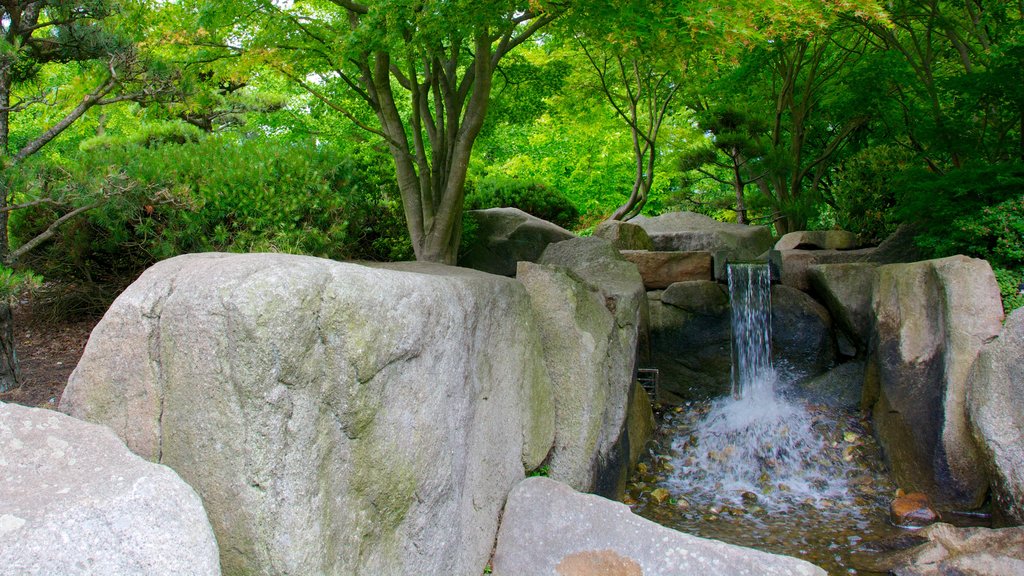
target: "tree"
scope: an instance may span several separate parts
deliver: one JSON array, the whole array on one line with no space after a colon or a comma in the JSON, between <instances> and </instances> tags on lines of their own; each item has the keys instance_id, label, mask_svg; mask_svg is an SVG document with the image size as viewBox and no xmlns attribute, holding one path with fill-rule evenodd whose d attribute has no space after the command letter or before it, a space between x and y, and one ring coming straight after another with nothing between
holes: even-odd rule
<instances>
[{"instance_id":1,"label":"tree","mask_svg":"<svg viewBox=\"0 0 1024 576\"><path fill-rule=\"evenodd\" d=\"M0 263L11 265L28 252L54 237L60 227L81 214L98 206L103 198L94 198L68 208L36 236L12 251L8 236L9 215L14 210L44 203L61 204L58 200L48 196L17 201L18 189L12 185L15 170L83 117L92 108L129 100L146 100L166 89L167 81L156 82L148 75L132 42L127 38L112 31L105 21L113 14L112 3L101 0L38 0L3 2L0 12L0 168ZM0 308L0 392L17 384L18 367L14 351L10 309L5 298ZM47 65L76 66L86 80L93 83L81 93L70 87L34 82ZM17 125L19 116L31 117L34 121ZM16 128L19 132L17 142L11 137ZM74 96L68 99L63 92L71 92ZM40 110L56 113L54 118Z\"/></svg>"},{"instance_id":2,"label":"tree","mask_svg":"<svg viewBox=\"0 0 1024 576\"><path fill-rule=\"evenodd\" d=\"M495 74L504 57L556 18L563 8L516 0L384 0L362 3L350 0L334 0L323 2L274 3L255 1L237 3L226 26L219 27L219 46L229 53L246 54L275 68L303 89L385 143L395 167L409 233L417 260L455 263L460 238L465 183L471 152L485 120ZM221 6L209 6L203 16L212 22L225 15ZM246 35L234 34L243 27Z\"/></svg>"}]
</instances>

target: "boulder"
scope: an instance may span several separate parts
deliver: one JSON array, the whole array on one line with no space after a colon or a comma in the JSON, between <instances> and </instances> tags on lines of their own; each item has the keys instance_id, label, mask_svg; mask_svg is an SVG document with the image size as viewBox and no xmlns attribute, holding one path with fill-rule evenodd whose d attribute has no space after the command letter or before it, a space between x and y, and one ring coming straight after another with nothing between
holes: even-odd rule
<instances>
[{"instance_id":1,"label":"boulder","mask_svg":"<svg viewBox=\"0 0 1024 576\"><path fill-rule=\"evenodd\" d=\"M555 440L548 462L550 476L566 483L578 490L591 491L597 484L597 473L613 455L612 449L625 427L632 378L622 369L633 364L635 353L630 353L627 358L611 358L612 351L623 352L618 345L618 329L612 312L606 307L604 296L595 288L575 279L562 269L521 261L516 276L529 292L541 335L545 362L553 385L555 413Z\"/></svg>"},{"instance_id":2,"label":"boulder","mask_svg":"<svg viewBox=\"0 0 1024 576\"><path fill-rule=\"evenodd\" d=\"M909 491L927 492L939 506L973 507L980 505L988 485L979 451L970 433L967 416L968 373L983 345L999 334L1003 316L999 291L992 270L986 261L957 256L938 260L880 266L873 292L874 335L869 351L864 404L872 407L875 429L898 485Z\"/></svg>"},{"instance_id":3,"label":"boulder","mask_svg":"<svg viewBox=\"0 0 1024 576\"><path fill-rule=\"evenodd\" d=\"M228 573L273 574L431 573L436 574L480 574L490 555L502 502L510 489L545 458L554 439L552 395L528 294L518 281L465 269L410 263L391 270L282 254L197 254L168 259L149 269L116 300L94 331L60 401L61 411L110 426L136 453L172 467L201 494L220 544L222 568Z\"/></svg>"},{"instance_id":4,"label":"boulder","mask_svg":"<svg viewBox=\"0 0 1024 576\"><path fill-rule=\"evenodd\" d=\"M1024 307L1010 314L999 337L985 346L971 370L967 385L968 409L972 435L985 456L986 467L992 482L994 508L1013 523L1024 523L1024 385Z\"/></svg>"},{"instance_id":5,"label":"boulder","mask_svg":"<svg viewBox=\"0 0 1024 576\"><path fill-rule=\"evenodd\" d=\"M629 438L627 416L637 383L635 378L641 333L646 333L649 315L642 281L635 265L627 261L605 239L590 237L570 240L549 246L539 261L543 267L523 266L521 280L530 293L544 337L545 361L551 373L556 396L555 402L558 433L550 467L552 476L610 496L618 496L624 491L628 473L632 466L629 457L631 445L643 446L648 438Z\"/></svg>"},{"instance_id":6,"label":"boulder","mask_svg":"<svg viewBox=\"0 0 1024 576\"><path fill-rule=\"evenodd\" d=\"M918 492L896 497L890 504L890 522L896 526L909 528L922 527L936 522L939 518L927 494Z\"/></svg>"},{"instance_id":7,"label":"boulder","mask_svg":"<svg viewBox=\"0 0 1024 576\"><path fill-rule=\"evenodd\" d=\"M591 234L595 237L606 239L618 250L635 250L648 251L653 250L653 244L645 229L635 224L614 220L608 220L598 225Z\"/></svg>"},{"instance_id":8,"label":"boulder","mask_svg":"<svg viewBox=\"0 0 1024 576\"><path fill-rule=\"evenodd\" d=\"M783 382L794 382L819 375L831 368L836 359L836 349L831 320L827 310L807 294L784 285L774 285L771 289L772 316L771 321L773 362Z\"/></svg>"},{"instance_id":9,"label":"boulder","mask_svg":"<svg viewBox=\"0 0 1024 576\"><path fill-rule=\"evenodd\" d=\"M161 574L220 575L217 543L199 496L173 470L137 457L107 428L77 420L57 412L0 402L0 542L0 572L5 574L70 575L103 574Z\"/></svg>"},{"instance_id":10,"label":"boulder","mask_svg":"<svg viewBox=\"0 0 1024 576\"><path fill-rule=\"evenodd\" d=\"M712 256L710 252L643 251L625 250L621 254L628 260L636 264L644 285L649 290L664 289L677 282L705 280L712 280Z\"/></svg>"},{"instance_id":11,"label":"boulder","mask_svg":"<svg viewBox=\"0 0 1024 576\"><path fill-rule=\"evenodd\" d=\"M659 400L666 403L679 403L689 400L713 398L727 394L730 388L731 346L731 322L729 301L725 286L709 281L676 283L664 291L649 293L651 316L651 365L659 370ZM829 315L825 309L806 294L784 286L772 286L772 342L774 362L785 380L798 380L815 376L828 370L835 360L835 348Z\"/></svg>"},{"instance_id":12,"label":"boulder","mask_svg":"<svg viewBox=\"0 0 1024 576\"><path fill-rule=\"evenodd\" d=\"M633 514L626 505L593 495L576 493L567 486L550 479L538 477L524 480L510 493L503 517L492 565L495 576L542 575L575 576L606 574L648 576L699 574L703 576L776 575L826 575L825 571L803 560L772 554L693 536L672 530Z\"/></svg>"},{"instance_id":13,"label":"boulder","mask_svg":"<svg viewBox=\"0 0 1024 576\"><path fill-rule=\"evenodd\" d=\"M524 261L536 262L547 245L576 237L573 233L554 224L538 218L516 208L491 208L491 209L467 211L467 215L476 225L475 238L459 261L459 265L495 274L511 277L515 275L517 262Z\"/></svg>"},{"instance_id":14,"label":"boulder","mask_svg":"<svg viewBox=\"0 0 1024 576\"><path fill-rule=\"evenodd\" d=\"M862 392L866 366L864 361L851 361L840 364L820 375L795 383L795 391L799 397L816 404L821 404L840 409L851 411L857 410L861 406Z\"/></svg>"},{"instance_id":15,"label":"boulder","mask_svg":"<svg viewBox=\"0 0 1024 576\"><path fill-rule=\"evenodd\" d=\"M902 547L890 552L863 557L857 562L858 569L904 576L1007 576L1024 574L1024 528L1019 527L998 529L979 528L959 528L943 523L935 523L914 533L912 540L918 543L908 548ZM882 549L893 548L892 544L883 542Z\"/></svg>"},{"instance_id":16,"label":"boulder","mask_svg":"<svg viewBox=\"0 0 1024 576\"><path fill-rule=\"evenodd\" d=\"M855 355L862 357L866 352L873 320L873 312L871 306L871 297L877 263L849 263L813 265L808 270L808 278L812 291L827 308L838 329L853 345Z\"/></svg>"},{"instance_id":17,"label":"boulder","mask_svg":"<svg viewBox=\"0 0 1024 576\"><path fill-rule=\"evenodd\" d=\"M854 250L804 250L798 249L778 251L781 262L781 282L785 285L807 292L811 290L810 269L818 265L829 264L847 264L864 262L868 261L875 248L866 248Z\"/></svg>"},{"instance_id":18,"label":"boulder","mask_svg":"<svg viewBox=\"0 0 1024 576\"><path fill-rule=\"evenodd\" d=\"M807 250L848 250L857 248L861 245L856 234L842 230L818 230L814 231L798 231L785 234L780 240L776 242L774 248L779 251L796 249Z\"/></svg>"},{"instance_id":19,"label":"boulder","mask_svg":"<svg viewBox=\"0 0 1024 576\"><path fill-rule=\"evenodd\" d=\"M906 263L924 260L929 257L923 249L916 245L915 239L919 232L914 224L903 223L873 251L865 260L880 264Z\"/></svg>"},{"instance_id":20,"label":"boulder","mask_svg":"<svg viewBox=\"0 0 1024 576\"><path fill-rule=\"evenodd\" d=\"M731 261L753 260L773 246L774 242L769 229L763 226L750 226L741 224L720 222L704 215L691 212L673 212L654 217L638 217L630 221L640 226L648 233L657 251L723 251Z\"/></svg>"}]
</instances>

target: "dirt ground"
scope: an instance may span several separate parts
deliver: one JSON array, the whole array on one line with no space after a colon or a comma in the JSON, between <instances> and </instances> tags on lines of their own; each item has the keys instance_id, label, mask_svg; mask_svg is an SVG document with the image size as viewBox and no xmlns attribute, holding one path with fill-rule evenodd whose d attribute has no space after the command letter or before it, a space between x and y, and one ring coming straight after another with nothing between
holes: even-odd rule
<instances>
[{"instance_id":1,"label":"dirt ground","mask_svg":"<svg viewBox=\"0 0 1024 576\"><path fill-rule=\"evenodd\" d=\"M15 351L19 360L21 373L20 386L0 395L0 401L16 403L35 407L56 408L68 378L81 356L90 333L100 318L94 318L69 322L54 320L45 314L37 313L30 301L21 301L13 309L15 339Z\"/></svg>"}]
</instances>

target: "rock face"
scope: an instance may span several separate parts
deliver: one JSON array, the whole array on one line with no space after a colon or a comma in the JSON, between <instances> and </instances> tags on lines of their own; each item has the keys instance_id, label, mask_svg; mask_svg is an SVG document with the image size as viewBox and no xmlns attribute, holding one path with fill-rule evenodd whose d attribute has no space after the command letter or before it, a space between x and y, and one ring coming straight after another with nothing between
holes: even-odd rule
<instances>
[{"instance_id":1,"label":"rock face","mask_svg":"<svg viewBox=\"0 0 1024 576\"><path fill-rule=\"evenodd\" d=\"M669 403L677 403L688 400L713 398L727 394L730 388L731 344L731 325L729 299L725 287L712 281L678 283L663 292L649 292L651 315L651 364L660 371L659 390L660 400ZM800 379L824 373L836 359L830 319L826 309L805 294L784 286L772 286L772 345L775 364L786 377Z\"/></svg>"},{"instance_id":2,"label":"rock face","mask_svg":"<svg viewBox=\"0 0 1024 576\"><path fill-rule=\"evenodd\" d=\"M803 291L810 291L812 287L810 279L810 270L818 265L831 264L849 264L869 261L875 249L871 248L852 250L808 250L796 249L779 251L781 262L781 283Z\"/></svg>"},{"instance_id":3,"label":"rock face","mask_svg":"<svg viewBox=\"0 0 1024 576\"><path fill-rule=\"evenodd\" d=\"M630 437L629 431L640 424L627 422L631 404L637 401L635 380L638 337L647 320L646 297L639 274L606 240L591 237L576 239L552 245L545 252L539 265L521 264L517 277L529 291L541 332L545 358L555 395L556 431L555 444L550 457L550 475L582 490L618 495L624 490L632 452L643 446L649 437ZM639 418L650 420L640 407L633 407Z\"/></svg>"},{"instance_id":4,"label":"rock face","mask_svg":"<svg viewBox=\"0 0 1024 576\"><path fill-rule=\"evenodd\" d=\"M809 282L812 290L827 307L839 331L854 346L853 355L862 356L866 353L873 322L873 311L871 305L871 297L877 265L872 263L852 263L848 264L828 264L811 266L808 270Z\"/></svg>"},{"instance_id":5,"label":"rock face","mask_svg":"<svg viewBox=\"0 0 1024 576\"><path fill-rule=\"evenodd\" d=\"M405 264L400 272L298 256L198 254L169 259L149 269L119 297L96 328L61 400L61 411L112 427L134 452L173 468L201 494L220 544L222 568L229 574L380 574L403 573L479 574L490 555L501 505L509 490L546 457L554 437L552 396L527 293L518 281L463 269Z\"/></svg>"},{"instance_id":6,"label":"rock face","mask_svg":"<svg viewBox=\"0 0 1024 576\"><path fill-rule=\"evenodd\" d=\"M906 490L927 492L939 505L946 504L965 507L980 506L987 484L980 456L968 428L966 397L968 374L983 344L999 334L1003 315L998 289L988 262L957 256L944 259L880 266L872 300L875 319L873 340L870 348L865 389L865 404L871 405L876 431L898 484Z\"/></svg>"},{"instance_id":7,"label":"rock face","mask_svg":"<svg viewBox=\"0 0 1024 576\"><path fill-rule=\"evenodd\" d=\"M645 286L648 290L664 289L678 282L705 280L712 280L712 256L710 252L700 252L638 251L622 251L623 256L628 260L636 264Z\"/></svg>"},{"instance_id":8,"label":"rock face","mask_svg":"<svg viewBox=\"0 0 1024 576\"><path fill-rule=\"evenodd\" d=\"M653 242L655 250L664 251L722 251L730 261L754 260L773 246L773 239L767 227L720 222L706 216L691 212L677 212L663 214L656 217L638 217L631 221L644 228Z\"/></svg>"},{"instance_id":9,"label":"rock face","mask_svg":"<svg viewBox=\"0 0 1024 576\"><path fill-rule=\"evenodd\" d=\"M847 250L859 248L859 241L856 234L842 230L817 230L815 231L797 231L785 234L773 247L777 250L791 250L795 249L810 250Z\"/></svg>"},{"instance_id":10,"label":"rock face","mask_svg":"<svg viewBox=\"0 0 1024 576\"><path fill-rule=\"evenodd\" d=\"M1015 311L1009 316L998 339L985 346L972 369L968 382L968 404L972 434L984 454L992 484L995 507L1008 516L1013 523L1024 523L1024 385L1024 308Z\"/></svg>"},{"instance_id":11,"label":"rock face","mask_svg":"<svg viewBox=\"0 0 1024 576\"><path fill-rule=\"evenodd\" d=\"M653 250L653 244L647 232L640 226L627 222L611 220L600 223L593 231L593 236L608 240L616 250L635 250L648 251Z\"/></svg>"},{"instance_id":12,"label":"rock face","mask_svg":"<svg viewBox=\"0 0 1024 576\"><path fill-rule=\"evenodd\" d=\"M779 575L826 575L825 571L804 561L696 537L666 528L632 514L627 506L592 495L573 492L568 486L549 479L537 477L524 480L510 494L505 510L493 560L493 572L496 576L541 575L574 576L605 574L611 575L652 576L690 574L706 576Z\"/></svg>"},{"instance_id":13,"label":"rock face","mask_svg":"<svg viewBox=\"0 0 1024 576\"><path fill-rule=\"evenodd\" d=\"M467 211L467 215L477 223L476 240L460 260L459 265L495 274L511 277L515 275L517 262L524 261L536 262L548 244L575 238L574 234L556 225L533 216L516 208L492 208L484 210Z\"/></svg>"},{"instance_id":14,"label":"rock face","mask_svg":"<svg viewBox=\"0 0 1024 576\"><path fill-rule=\"evenodd\" d=\"M861 407L865 369L865 361L851 361L839 365L821 375L797 383L796 388L799 396L813 403L820 404L851 411L856 410Z\"/></svg>"},{"instance_id":15,"label":"rock face","mask_svg":"<svg viewBox=\"0 0 1024 576\"><path fill-rule=\"evenodd\" d=\"M948 524L938 523L929 526L915 533L915 537L924 542L911 548L890 553L872 559L863 569L903 576L941 576L952 575L975 576L1007 576L1024 574L1024 528L1017 527L992 530L985 528L957 528Z\"/></svg>"},{"instance_id":16,"label":"rock face","mask_svg":"<svg viewBox=\"0 0 1024 576\"><path fill-rule=\"evenodd\" d=\"M7 574L69 575L104 574L167 574L220 575L217 544L199 496L169 468L143 460L130 451L109 429L80 421L53 411L0 403L0 542L0 572Z\"/></svg>"}]
</instances>

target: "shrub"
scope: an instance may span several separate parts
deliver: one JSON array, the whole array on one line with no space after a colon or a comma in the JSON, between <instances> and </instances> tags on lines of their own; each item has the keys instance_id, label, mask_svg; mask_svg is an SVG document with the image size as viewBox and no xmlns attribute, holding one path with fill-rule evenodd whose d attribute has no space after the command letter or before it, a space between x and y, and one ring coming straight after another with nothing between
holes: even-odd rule
<instances>
[{"instance_id":1,"label":"shrub","mask_svg":"<svg viewBox=\"0 0 1024 576\"><path fill-rule=\"evenodd\" d=\"M564 195L536 181L519 179L501 175L495 175L482 178L467 185L465 208L471 210L499 207L515 207L534 216L571 230L578 224L580 213L574 204Z\"/></svg>"}]
</instances>

